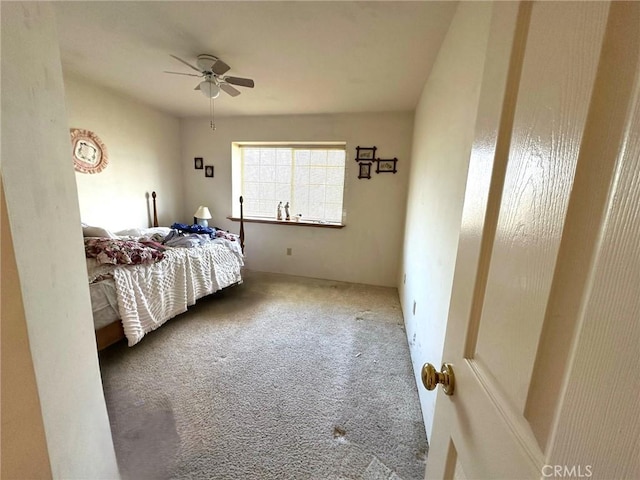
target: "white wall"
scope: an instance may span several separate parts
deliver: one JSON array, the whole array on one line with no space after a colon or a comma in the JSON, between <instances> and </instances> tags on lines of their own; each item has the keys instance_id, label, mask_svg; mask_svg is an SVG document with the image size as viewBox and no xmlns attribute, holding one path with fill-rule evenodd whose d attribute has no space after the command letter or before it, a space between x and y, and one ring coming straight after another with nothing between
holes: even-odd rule
<instances>
[{"instance_id":1,"label":"white wall","mask_svg":"<svg viewBox=\"0 0 640 480\"><path fill-rule=\"evenodd\" d=\"M75 180L70 154L69 127L65 110L63 83L54 13L47 2L1 2L2 117L1 136L3 185L5 189L7 210L14 245L28 334L53 478L119 478L99 371L83 248Z\"/></svg>"},{"instance_id":2,"label":"white wall","mask_svg":"<svg viewBox=\"0 0 640 480\"><path fill-rule=\"evenodd\" d=\"M426 361L439 368L442 362L442 354L454 271L467 171L473 136L492 5L487 2L462 2L458 8L416 109L404 244L399 282L400 295L427 434L430 439L435 405L436 393L427 391L421 386L420 369ZM407 275L403 286L403 274Z\"/></svg>"},{"instance_id":3,"label":"white wall","mask_svg":"<svg viewBox=\"0 0 640 480\"><path fill-rule=\"evenodd\" d=\"M97 174L75 173L82 221L89 224L115 230L133 227L149 227L152 221L151 192L155 190L158 195L158 213L160 225L168 226L175 221L183 211L182 169L180 163L180 119L153 109L134 100L66 73L64 77L67 110L70 127L90 130L97 134L107 147L109 159L106 169Z\"/></svg>"},{"instance_id":4,"label":"white wall","mask_svg":"<svg viewBox=\"0 0 640 480\"><path fill-rule=\"evenodd\" d=\"M345 228L339 229L247 223L245 227L246 237L246 264L249 269L377 285L396 286L403 231L413 120L410 112L387 113L249 117L221 117L216 120L217 131L211 132L208 118L185 119L182 123L182 161L185 183L185 221L192 221L193 214L199 205L207 205L213 214L212 224L238 233L239 224L225 219L232 212L231 171L231 143L245 141L291 141L296 142L343 141L347 143L347 171L345 185L344 207L346 211ZM397 174L373 174L370 180L358 179L358 166L355 160L355 146L375 146L380 158L399 158ZM215 178L204 178L204 170L194 170L193 157L204 157L204 163L215 165ZM292 256L286 256L286 247L292 248ZM234 101L227 98L218 101Z\"/></svg>"}]
</instances>

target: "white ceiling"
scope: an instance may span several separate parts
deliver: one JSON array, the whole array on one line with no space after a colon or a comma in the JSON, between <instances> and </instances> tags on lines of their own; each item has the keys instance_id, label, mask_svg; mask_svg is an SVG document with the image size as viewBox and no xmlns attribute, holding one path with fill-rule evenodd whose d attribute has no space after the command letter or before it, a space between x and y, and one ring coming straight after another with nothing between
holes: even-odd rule
<instances>
[{"instance_id":1,"label":"white ceiling","mask_svg":"<svg viewBox=\"0 0 640 480\"><path fill-rule=\"evenodd\" d=\"M194 89L199 78L165 74L164 70L193 72L168 54L174 54L194 64L196 55L204 53L215 55L232 67L228 75L253 78L256 85L254 89L238 87L242 94L234 98L222 93L215 101L216 115L314 114L321 113L398 111L414 109L455 10L457 2L404 1L300 1L294 2L265 1L77 2L52 2L57 15L63 70L118 91L179 117L209 115L209 101Z\"/></svg>"}]
</instances>

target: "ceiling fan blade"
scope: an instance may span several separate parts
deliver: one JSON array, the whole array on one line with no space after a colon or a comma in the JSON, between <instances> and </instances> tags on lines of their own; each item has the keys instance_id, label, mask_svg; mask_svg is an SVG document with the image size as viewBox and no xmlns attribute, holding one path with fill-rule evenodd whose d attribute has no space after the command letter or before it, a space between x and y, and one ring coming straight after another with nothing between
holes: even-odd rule
<instances>
[{"instance_id":1,"label":"ceiling fan blade","mask_svg":"<svg viewBox=\"0 0 640 480\"><path fill-rule=\"evenodd\" d=\"M241 92L230 85L225 83L220 83L220 88L228 94L233 97L238 96Z\"/></svg>"},{"instance_id":2,"label":"ceiling fan blade","mask_svg":"<svg viewBox=\"0 0 640 480\"><path fill-rule=\"evenodd\" d=\"M204 75L199 75L187 73L178 72L168 71L164 71L164 73L174 74L181 75L197 77L201 77Z\"/></svg>"},{"instance_id":3,"label":"ceiling fan blade","mask_svg":"<svg viewBox=\"0 0 640 480\"><path fill-rule=\"evenodd\" d=\"M230 68L225 62L224 62L218 59L213 65L211 68L213 73L217 75L222 75L231 69Z\"/></svg>"},{"instance_id":4,"label":"ceiling fan blade","mask_svg":"<svg viewBox=\"0 0 640 480\"><path fill-rule=\"evenodd\" d=\"M200 69L191 64L184 60L174 55L170 54L170 56L188 66L194 70L198 72L201 72Z\"/></svg>"},{"instance_id":5,"label":"ceiling fan blade","mask_svg":"<svg viewBox=\"0 0 640 480\"><path fill-rule=\"evenodd\" d=\"M198 90L202 89L200 87L201 84L199 83L194 89L194 90Z\"/></svg>"},{"instance_id":6,"label":"ceiling fan blade","mask_svg":"<svg viewBox=\"0 0 640 480\"><path fill-rule=\"evenodd\" d=\"M224 81L231 84L246 87L253 88L254 86L254 81L251 79L237 77L227 76L228 77L224 77Z\"/></svg>"}]
</instances>

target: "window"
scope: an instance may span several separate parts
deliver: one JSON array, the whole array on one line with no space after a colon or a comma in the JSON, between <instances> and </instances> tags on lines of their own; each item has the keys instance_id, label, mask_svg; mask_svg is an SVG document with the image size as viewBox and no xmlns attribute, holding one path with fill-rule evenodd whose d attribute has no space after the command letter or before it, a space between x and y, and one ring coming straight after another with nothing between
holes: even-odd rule
<instances>
[{"instance_id":1,"label":"window","mask_svg":"<svg viewBox=\"0 0 640 480\"><path fill-rule=\"evenodd\" d=\"M244 216L268 219L276 219L278 202L282 202L283 206L289 201L291 218L301 213L303 221L311 221L342 224L345 165L345 144L319 145L291 145L287 144L267 145L237 144L236 159L234 163L234 197L238 187L244 199ZM282 213L284 219L285 213L283 208Z\"/></svg>"}]
</instances>

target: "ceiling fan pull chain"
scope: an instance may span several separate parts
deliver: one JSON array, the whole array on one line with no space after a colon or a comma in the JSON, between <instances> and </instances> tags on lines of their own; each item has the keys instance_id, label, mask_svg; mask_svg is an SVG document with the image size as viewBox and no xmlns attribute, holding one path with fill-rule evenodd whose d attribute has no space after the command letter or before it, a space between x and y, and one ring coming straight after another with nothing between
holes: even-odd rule
<instances>
[{"instance_id":1,"label":"ceiling fan pull chain","mask_svg":"<svg viewBox=\"0 0 640 480\"><path fill-rule=\"evenodd\" d=\"M214 117L214 102L213 98L210 98L210 118L211 116L210 125L212 131L215 131L216 127L215 128Z\"/></svg>"}]
</instances>

